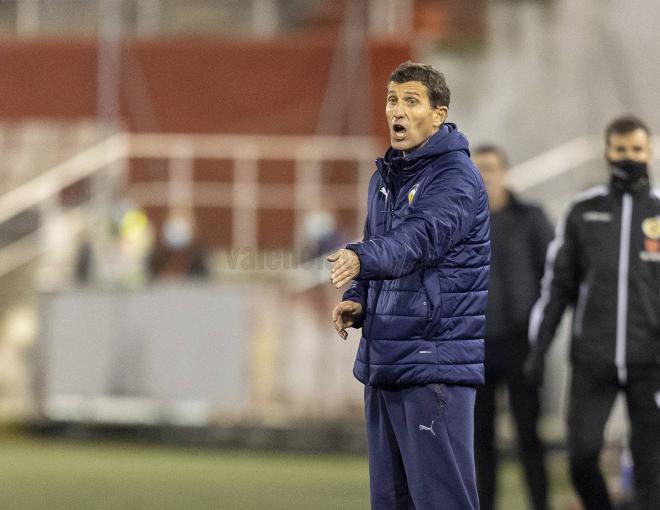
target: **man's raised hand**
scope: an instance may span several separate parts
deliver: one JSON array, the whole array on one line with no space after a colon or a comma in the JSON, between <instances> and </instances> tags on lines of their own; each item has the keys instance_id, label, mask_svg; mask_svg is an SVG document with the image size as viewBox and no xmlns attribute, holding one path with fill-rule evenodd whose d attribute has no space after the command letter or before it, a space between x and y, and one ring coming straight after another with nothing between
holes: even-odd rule
<instances>
[{"instance_id":1,"label":"man's raised hand","mask_svg":"<svg viewBox=\"0 0 660 510\"><path fill-rule=\"evenodd\" d=\"M354 251L347 249L340 249L327 257L327 260L332 263L331 268L331 275L330 280L332 285L338 289L352 280L352 279L360 273L360 261L358 256Z\"/></svg>"},{"instance_id":2,"label":"man's raised hand","mask_svg":"<svg viewBox=\"0 0 660 510\"><path fill-rule=\"evenodd\" d=\"M339 303L333 310L333 321L335 328L342 339L346 340L348 333L346 332L346 328L350 327L358 321L362 314L362 305L354 301L347 300Z\"/></svg>"}]
</instances>

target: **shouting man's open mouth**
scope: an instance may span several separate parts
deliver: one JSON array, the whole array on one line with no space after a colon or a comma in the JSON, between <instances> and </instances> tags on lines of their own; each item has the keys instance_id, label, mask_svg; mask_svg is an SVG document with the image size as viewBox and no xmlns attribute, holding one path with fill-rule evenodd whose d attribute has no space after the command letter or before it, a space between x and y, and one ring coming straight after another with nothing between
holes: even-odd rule
<instances>
[{"instance_id":1,"label":"shouting man's open mouth","mask_svg":"<svg viewBox=\"0 0 660 510\"><path fill-rule=\"evenodd\" d=\"M401 140L405 138L407 133L407 130L402 124L398 123L394 123L392 127L393 132L396 139Z\"/></svg>"}]
</instances>

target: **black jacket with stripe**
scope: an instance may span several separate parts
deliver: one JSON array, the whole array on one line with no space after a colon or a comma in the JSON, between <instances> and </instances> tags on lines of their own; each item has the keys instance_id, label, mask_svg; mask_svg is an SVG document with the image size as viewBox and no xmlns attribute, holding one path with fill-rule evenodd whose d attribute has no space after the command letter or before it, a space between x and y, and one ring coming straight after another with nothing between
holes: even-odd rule
<instances>
[{"instance_id":1,"label":"black jacket with stripe","mask_svg":"<svg viewBox=\"0 0 660 510\"><path fill-rule=\"evenodd\" d=\"M558 224L555 238L549 246L542 286L542 293L532 312L530 322L530 340L535 347L545 353L553 338L566 306L574 306L570 357L573 363L596 367L615 366L621 381L625 381L628 367L660 365L660 191L645 186L634 192L624 192L610 185L593 188L577 196L570 207L563 221Z\"/></svg>"}]
</instances>

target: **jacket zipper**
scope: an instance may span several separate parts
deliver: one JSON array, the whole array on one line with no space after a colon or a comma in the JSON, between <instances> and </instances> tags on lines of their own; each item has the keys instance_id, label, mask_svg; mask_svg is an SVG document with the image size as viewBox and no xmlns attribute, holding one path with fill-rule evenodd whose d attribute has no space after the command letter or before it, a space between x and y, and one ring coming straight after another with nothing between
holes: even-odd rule
<instances>
[{"instance_id":1,"label":"jacket zipper","mask_svg":"<svg viewBox=\"0 0 660 510\"><path fill-rule=\"evenodd\" d=\"M392 219L395 214L394 209L403 190L403 186L397 195L398 196L394 196L391 189L388 188L388 197L392 197L392 200L386 200L387 207L386 230L389 231L392 226ZM420 286L424 293L425 297L423 304L427 308L426 314L426 318L430 319L432 315L432 310L430 298L423 281L423 274L420 278Z\"/></svg>"},{"instance_id":2,"label":"jacket zipper","mask_svg":"<svg viewBox=\"0 0 660 510\"><path fill-rule=\"evenodd\" d=\"M615 361L619 383L623 385L627 379L626 352L627 320L630 250L631 227L633 203L632 197L630 193L624 193L622 199L621 227L620 236L619 259L617 294L617 315L616 338Z\"/></svg>"},{"instance_id":3,"label":"jacket zipper","mask_svg":"<svg viewBox=\"0 0 660 510\"><path fill-rule=\"evenodd\" d=\"M386 231L389 231L391 227L391 218L394 213L392 203L392 191L388 185L384 181L384 187L387 193L383 193L385 200L386 210L385 208L386 219L385 223L386 227ZM375 290L374 302L374 308L369 321L369 328L370 332L373 324L373 321L376 314L376 310L381 292L383 282L379 281ZM366 345L366 363L367 371L366 382L368 385L370 378L370 369L371 365L370 360L370 344L369 339L365 337ZM376 199L378 199L378 194L384 189L380 187L376 193Z\"/></svg>"}]
</instances>

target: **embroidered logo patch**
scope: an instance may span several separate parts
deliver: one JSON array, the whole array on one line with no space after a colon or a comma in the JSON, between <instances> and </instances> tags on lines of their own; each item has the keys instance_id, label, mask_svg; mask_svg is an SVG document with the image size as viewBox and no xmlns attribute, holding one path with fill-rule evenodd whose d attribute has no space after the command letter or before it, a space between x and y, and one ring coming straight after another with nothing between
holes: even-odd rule
<instances>
[{"instance_id":1,"label":"embroidered logo patch","mask_svg":"<svg viewBox=\"0 0 660 510\"><path fill-rule=\"evenodd\" d=\"M419 431L426 431L430 432L435 438L436 434L435 431L433 429L434 421L436 420L433 420L429 426L426 426L422 424L419 425L418 428Z\"/></svg>"},{"instance_id":2,"label":"embroidered logo patch","mask_svg":"<svg viewBox=\"0 0 660 510\"><path fill-rule=\"evenodd\" d=\"M641 253L642 260L650 260L657 261L660 257L660 216L647 218L641 223L642 230L645 236L644 243L644 252Z\"/></svg>"},{"instance_id":3,"label":"embroidered logo patch","mask_svg":"<svg viewBox=\"0 0 660 510\"><path fill-rule=\"evenodd\" d=\"M648 251L641 251L639 254L640 261L641 260L645 262L649 262L660 263L660 252Z\"/></svg>"},{"instance_id":4,"label":"embroidered logo patch","mask_svg":"<svg viewBox=\"0 0 660 510\"><path fill-rule=\"evenodd\" d=\"M660 216L656 217L646 218L642 223L642 230L646 237L650 238L652 240L660 240Z\"/></svg>"},{"instance_id":5,"label":"embroidered logo patch","mask_svg":"<svg viewBox=\"0 0 660 510\"><path fill-rule=\"evenodd\" d=\"M418 190L419 184L420 183L417 183L411 188L410 189L407 196L408 200L408 203L411 204L415 197Z\"/></svg>"},{"instance_id":6,"label":"embroidered logo patch","mask_svg":"<svg viewBox=\"0 0 660 510\"><path fill-rule=\"evenodd\" d=\"M591 222L608 222L612 221L612 214L608 212L592 211L588 211L583 213L582 217L584 221Z\"/></svg>"}]
</instances>

